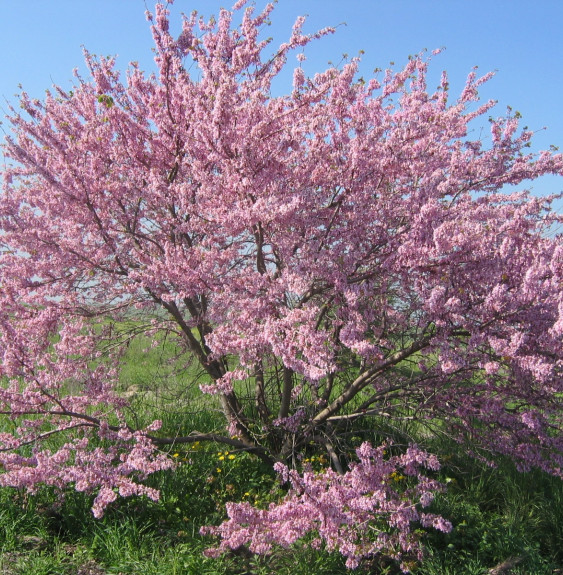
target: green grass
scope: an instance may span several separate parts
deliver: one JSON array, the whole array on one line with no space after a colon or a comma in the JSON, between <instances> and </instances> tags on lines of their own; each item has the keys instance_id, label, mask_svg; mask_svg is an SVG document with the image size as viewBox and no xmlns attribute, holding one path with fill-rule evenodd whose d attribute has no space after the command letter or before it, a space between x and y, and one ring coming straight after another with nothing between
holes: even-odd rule
<instances>
[{"instance_id":1,"label":"green grass","mask_svg":"<svg viewBox=\"0 0 563 575\"><path fill-rule=\"evenodd\" d=\"M450 474L448 493L440 497L435 509L452 520L455 529L447 535L430 534L428 543L432 551L430 559L418 571L425 574L443 573L445 568L457 564L465 564L464 570L459 568L455 573L485 573L487 569L515 559L515 564L510 572L514 574L548 574L563 566L563 484L560 479L548 476L540 472L518 473L509 462L500 462L498 468L490 469L466 460L454 467L445 468L445 472Z\"/></svg>"},{"instance_id":2,"label":"green grass","mask_svg":"<svg viewBox=\"0 0 563 575\"><path fill-rule=\"evenodd\" d=\"M148 482L162 491L160 502L137 498L122 500L113 505L102 520L95 520L90 513L91 496L70 491L62 498L52 489L42 488L33 496L8 488L0 489L0 571L6 575L75 574L85 564L96 574L144 574L225 574L335 575L347 573L341 556L299 547L288 551L278 550L268 559L237 554L217 559L207 558L202 551L213 541L198 534L203 524L217 523L224 519L224 502L247 500L263 504L280 496L276 480L270 470L250 454L225 454L224 448L208 445L177 452L178 465L176 471L156 473ZM510 573L517 575L547 575L563 567L563 481L538 472L520 474L507 462L501 462L495 470L458 455L452 455L441 472L442 480L448 484L448 491L437 499L432 508L452 520L455 529L449 535L430 531L426 537L427 557L415 572L421 575L483 575L504 562L514 560L515 564ZM389 562L374 560L358 568L358 574L398 573Z\"/></svg>"}]
</instances>

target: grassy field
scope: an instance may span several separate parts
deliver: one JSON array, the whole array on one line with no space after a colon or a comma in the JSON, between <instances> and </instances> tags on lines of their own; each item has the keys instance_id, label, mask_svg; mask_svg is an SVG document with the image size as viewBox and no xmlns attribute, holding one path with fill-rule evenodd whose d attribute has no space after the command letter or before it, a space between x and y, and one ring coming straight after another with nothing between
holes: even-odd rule
<instances>
[{"instance_id":1,"label":"grassy field","mask_svg":"<svg viewBox=\"0 0 563 575\"><path fill-rule=\"evenodd\" d=\"M90 512L91 498L72 491L63 497L46 487L33 496L5 488L0 491L0 572L6 575L19 574L33 575L64 574L98 575L103 574L268 574L343 574L347 572L340 556L300 548L278 551L269 559L236 554L218 559L206 558L202 551L213 542L198 535L200 526L221 521L225 501L249 500L262 506L280 496L274 476L251 456L197 446L189 452L177 452L178 469L152 477L150 483L161 490L162 496L158 503L142 499L123 500L110 509L103 519L95 521ZM450 574L488 574L492 568L513 563L511 570L497 571L518 574L549 574L563 571L563 487L561 481L539 473L519 474L506 463L494 470L453 456L443 470L443 480L449 484L448 492L436 501L435 510L452 520L455 527L449 535L429 533L427 539L427 558L415 572L427 575ZM395 568L382 560L375 560L360 567L358 573L396 573Z\"/></svg>"},{"instance_id":2,"label":"grassy field","mask_svg":"<svg viewBox=\"0 0 563 575\"><path fill-rule=\"evenodd\" d=\"M9 488L0 488L0 573L7 575L100 575L104 574L167 575L269 575L335 575L347 573L342 556L300 546L287 550L277 550L269 559L240 552L214 560L203 553L214 541L199 535L200 526L220 523L225 517L224 505L228 501L249 501L262 507L283 495L272 471L251 454L226 451L223 445L196 444L169 453L177 462L176 470L155 474L147 482L161 491L160 502L137 498L117 500L101 520L94 519L90 510L93 497L70 490L63 494L46 487L32 495ZM518 473L509 462L501 461L493 469L462 456L456 446L424 438L425 447L443 454L440 477L449 489L435 500L432 510L451 520L455 528L449 535L430 531L425 536L426 558L414 571L420 575L478 575L507 573L533 575L563 573L563 481L538 472ZM146 342L135 340L130 346L123 374L123 389L131 395L134 417L145 422L161 417L167 430L181 434L195 428L209 432L223 425L222 415L209 404L202 410L204 400L194 389L195 369L178 367L173 346L161 346L146 352ZM397 567L379 556L357 568L358 575L398 573ZM314 465L327 465L318 453Z\"/></svg>"}]
</instances>

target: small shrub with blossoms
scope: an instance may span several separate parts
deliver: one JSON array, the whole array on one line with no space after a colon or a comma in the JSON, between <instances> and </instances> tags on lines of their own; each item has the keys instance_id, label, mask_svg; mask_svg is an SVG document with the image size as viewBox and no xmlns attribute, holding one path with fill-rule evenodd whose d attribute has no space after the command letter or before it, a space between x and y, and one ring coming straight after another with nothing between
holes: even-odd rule
<instances>
[{"instance_id":1,"label":"small shrub with blossoms","mask_svg":"<svg viewBox=\"0 0 563 575\"><path fill-rule=\"evenodd\" d=\"M423 558L418 527L431 527L447 533L452 529L452 524L440 516L421 511L431 504L436 493L443 489L442 484L426 476L424 470L437 471L440 466L436 457L413 445L400 455L386 455L391 446L383 445L375 448L365 441L357 450L358 462L351 464L349 471L341 475L328 468L317 473L311 469L301 474L281 463L274 465L281 481L290 485L289 494L279 503L271 503L267 509L258 509L247 502L227 504L228 520L217 527L205 526L201 533L221 536L221 544L207 553L214 556L226 550L248 545L251 552L268 555L276 545L286 548L313 533L314 538L310 544L315 547L323 545L328 551L336 550L347 558L346 567L357 568L361 560L382 552L400 562L404 572L409 571L410 560ZM408 485L402 489L398 484L408 477Z\"/></svg>"}]
</instances>

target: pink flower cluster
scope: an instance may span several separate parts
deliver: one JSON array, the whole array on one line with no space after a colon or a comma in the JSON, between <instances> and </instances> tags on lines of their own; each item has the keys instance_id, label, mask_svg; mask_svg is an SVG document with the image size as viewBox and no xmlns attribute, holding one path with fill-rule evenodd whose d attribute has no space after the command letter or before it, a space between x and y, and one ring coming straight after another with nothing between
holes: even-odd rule
<instances>
[{"instance_id":1,"label":"pink flower cluster","mask_svg":"<svg viewBox=\"0 0 563 575\"><path fill-rule=\"evenodd\" d=\"M207 552L215 554L247 544L254 553L267 554L276 546L288 547L311 533L315 538L313 545L323 544L327 550L337 550L347 558L346 566L356 568L362 559L383 552L400 562L403 557L423 558L419 538L412 527L420 525L448 532L453 528L450 523L439 516L422 512L434 500L434 493L442 491L442 485L423 474L425 469L436 470L440 467L437 458L412 445L403 455L389 455L392 445L385 445L375 448L365 442L357 451L358 461L342 476L329 469L319 472L305 471L302 475L280 463L275 466L283 483L289 482L291 487L286 497L279 503L273 503L266 509L253 508L248 502L227 504L229 519L219 526L202 528L202 533L221 537L220 546ZM407 563L403 562L402 567L407 571Z\"/></svg>"}]
</instances>

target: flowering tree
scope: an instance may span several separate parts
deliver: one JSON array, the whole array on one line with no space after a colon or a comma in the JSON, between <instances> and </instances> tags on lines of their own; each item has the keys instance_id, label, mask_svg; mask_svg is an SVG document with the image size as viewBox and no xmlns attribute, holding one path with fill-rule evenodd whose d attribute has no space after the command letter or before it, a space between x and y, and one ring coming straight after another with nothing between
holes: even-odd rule
<instances>
[{"instance_id":1,"label":"flowering tree","mask_svg":"<svg viewBox=\"0 0 563 575\"><path fill-rule=\"evenodd\" d=\"M275 543L288 544L311 529L356 564L358 558L384 548L409 550L414 544L406 535L413 520L447 530L444 520L419 513L416 504L428 504L437 485L421 474L438 463L416 447L392 457L365 444L358 453L359 462L348 468L342 452L342 430L362 417L392 425L409 419L430 433L448 433L478 456L503 453L523 469L534 466L559 475L563 464L562 418L563 244L560 236L548 233L561 218L549 210L551 198L539 199L514 187L544 174L562 174L563 156L549 152L528 154L531 132L519 130L515 114L491 121L491 141L472 140L467 125L490 111L493 102L478 104L478 86L490 78L470 74L460 98L450 101L446 74L434 94L426 90L427 59L414 56L403 70L366 81L357 78L357 59L309 78L297 66L290 94L273 97L270 87L290 54L331 29L306 37L299 18L288 41L271 54L259 35L272 10L271 4L258 16L240 0L241 25L232 26L233 12L222 11L216 22L185 18L179 38L171 36L167 9L159 3L150 19L156 47L157 75L147 76L133 63L123 81L111 60L85 55L92 79L78 77L72 92L56 87L41 102L21 93L21 110L11 110L12 136L6 137L3 193L0 198L0 335L1 363L0 412L11 422L0 435L0 484L31 488L41 483L97 491L93 512L97 515L118 495L159 495L141 482L146 475L172 465L162 446L208 439L253 452L275 465L292 487L286 501L266 512L231 505L224 545L252 542L258 552ZM202 368L201 390L217 396L225 416L225 434L194 432L179 438L158 423L138 428L127 417L127 401L119 391L119 357L133 335L119 328L134 309L140 312L134 329L156 339L165 332ZM334 468L320 477L290 471L311 441L327 452ZM363 547L357 538L368 517L384 516L398 535L388 534ZM390 476L405 467L420 485L395 498ZM289 536L277 528L294 523L296 508L309 517Z\"/></svg>"}]
</instances>

